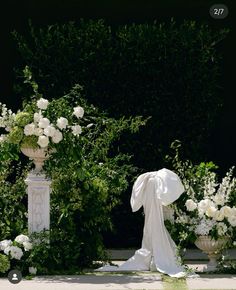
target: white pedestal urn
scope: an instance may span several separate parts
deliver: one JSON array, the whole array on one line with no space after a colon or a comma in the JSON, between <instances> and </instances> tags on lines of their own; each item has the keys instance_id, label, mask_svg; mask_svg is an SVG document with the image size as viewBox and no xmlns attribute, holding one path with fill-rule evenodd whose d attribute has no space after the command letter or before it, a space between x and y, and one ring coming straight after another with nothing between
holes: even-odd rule
<instances>
[{"instance_id":1,"label":"white pedestal urn","mask_svg":"<svg viewBox=\"0 0 236 290\"><path fill-rule=\"evenodd\" d=\"M218 240L211 239L211 237L209 236L199 236L195 242L195 245L205 253L208 255L209 261L207 265L204 269L205 272L214 271L216 270L217 266L217 260L220 256L220 254L222 250L226 245L229 241L229 238L227 237L223 237L216 239Z\"/></svg>"},{"instance_id":2,"label":"white pedestal urn","mask_svg":"<svg viewBox=\"0 0 236 290\"><path fill-rule=\"evenodd\" d=\"M28 204L28 230L29 234L33 232L39 232L43 230L49 230L50 226L50 190L51 180L46 178L43 172L42 167L44 162L49 156L46 149L21 148L22 153L31 159L32 159L35 165L35 169L28 173L25 183L27 184Z\"/></svg>"}]
</instances>

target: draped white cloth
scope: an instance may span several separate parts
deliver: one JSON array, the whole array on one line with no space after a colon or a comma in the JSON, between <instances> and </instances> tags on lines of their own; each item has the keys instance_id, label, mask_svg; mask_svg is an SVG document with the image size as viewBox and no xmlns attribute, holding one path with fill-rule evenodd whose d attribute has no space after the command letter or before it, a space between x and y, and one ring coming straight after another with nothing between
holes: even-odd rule
<instances>
[{"instance_id":1,"label":"draped white cloth","mask_svg":"<svg viewBox=\"0 0 236 290\"><path fill-rule=\"evenodd\" d=\"M183 266L181 266L176 255L176 246L169 234L164 224L163 210L161 206L166 206L178 199L180 195L184 192L184 188L178 176L173 172L165 168L158 171L148 172L139 176L134 184L131 197L131 202L132 212L139 210L143 205L145 217L142 244L141 249L137 250L133 256L119 267L107 265L96 270L99 271L149 271L147 270L158 271L167 274L172 277L180 277L187 276Z\"/></svg>"}]
</instances>

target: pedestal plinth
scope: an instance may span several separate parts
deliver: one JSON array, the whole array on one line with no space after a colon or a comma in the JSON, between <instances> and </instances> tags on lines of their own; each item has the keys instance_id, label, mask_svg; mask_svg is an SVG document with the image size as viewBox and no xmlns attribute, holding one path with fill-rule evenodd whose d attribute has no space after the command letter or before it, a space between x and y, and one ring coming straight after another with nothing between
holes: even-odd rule
<instances>
[{"instance_id":1,"label":"pedestal plinth","mask_svg":"<svg viewBox=\"0 0 236 290\"><path fill-rule=\"evenodd\" d=\"M43 230L49 230L50 226L50 190L51 180L45 178L45 174L36 174L32 172L28 174L28 175L25 181L27 185L28 203L28 230L29 234L33 232L39 232Z\"/></svg>"}]
</instances>

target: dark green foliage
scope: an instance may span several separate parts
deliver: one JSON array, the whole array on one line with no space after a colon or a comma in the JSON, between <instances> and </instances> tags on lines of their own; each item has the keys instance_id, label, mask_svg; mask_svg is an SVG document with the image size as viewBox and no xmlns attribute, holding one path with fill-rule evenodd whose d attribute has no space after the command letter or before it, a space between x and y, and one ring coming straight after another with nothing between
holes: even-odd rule
<instances>
[{"instance_id":1,"label":"dark green foliage","mask_svg":"<svg viewBox=\"0 0 236 290\"><path fill-rule=\"evenodd\" d=\"M164 164L161 156L168 151L169 144L175 139L180 139L186 146L187 155L195 160L203 158L207 148L207 140L210 134L222 103L219 87L219 72L220 58L217 52L217 45L227 34L227 30L213 31L207 24L200 24L193 21L186 21L181 24L176 24L173 20L169 23L137 24L122 26L116 29L112 29L101 20L97 21L87 21L81 20L79 24L70 23L62 25L53 25L37 30L30 26L30 37L28 41L16 33L14 34L24 63L30 65L44 95L49 98L64 94L72 86L76 83L80 83L85 89L85 97L95 105L107 110L112 116L133 115L143 115L152 117L148 124L135 139L128 137L122 141L127 151L135 154L135 163L145 169L154 169Z\"/></svg>"}]
</instances>

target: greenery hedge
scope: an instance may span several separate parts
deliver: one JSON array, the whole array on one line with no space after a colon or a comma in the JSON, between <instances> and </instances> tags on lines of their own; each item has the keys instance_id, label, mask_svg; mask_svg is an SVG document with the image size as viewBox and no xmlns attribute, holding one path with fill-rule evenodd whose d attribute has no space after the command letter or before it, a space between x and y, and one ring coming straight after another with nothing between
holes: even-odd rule
<instances>
[{"instance_id":1,"label":"greenery hedge","mask_svg":"<svg viewBox=\"0 0 236 290\"><path fill-rule=\"evenodd\" d=\"M217 48L220 41L226 37L227 30L214 30L206 24L199 23L195 21L185 21L179 24L172 20L168 23L134 24L111 27L102 20L82 20L78 23L56 24L41 28L36 28L30 23L30 33L23 36L16 32L14 34L22 60L22 66L29 65L44 95L49 99L63 95L77 82L84 87L85 98L91 103L108 112L113 117L142 115L146 117L151 116L146 126L135 136L124 135L118 143L121 150L134 155L134 164L139 167L141 171L156 170L165 165L164 158L169 152L169 146L173 140L178 139L184 144L186 158L196 161L205 160L209 146L209 137L214 127L214 123L221 109L223 101L220 86L220 74L221 58ZM115 218L119 217L119 222L114 221L119 230L116 239L121 240L125 231L129 235L133 218L129 218L127 223L127 216L130 212L129 203L129 193L123 196L123 204L113 213ZM20 97L27 94L22 88L21 84L16 81L16 91ZM16 73L20 79L22 67ZM131 237L130 244L134 245L136 236L133 241ZM141 234L141 228L137 231Z\"/></svg>"}]
</instances>

